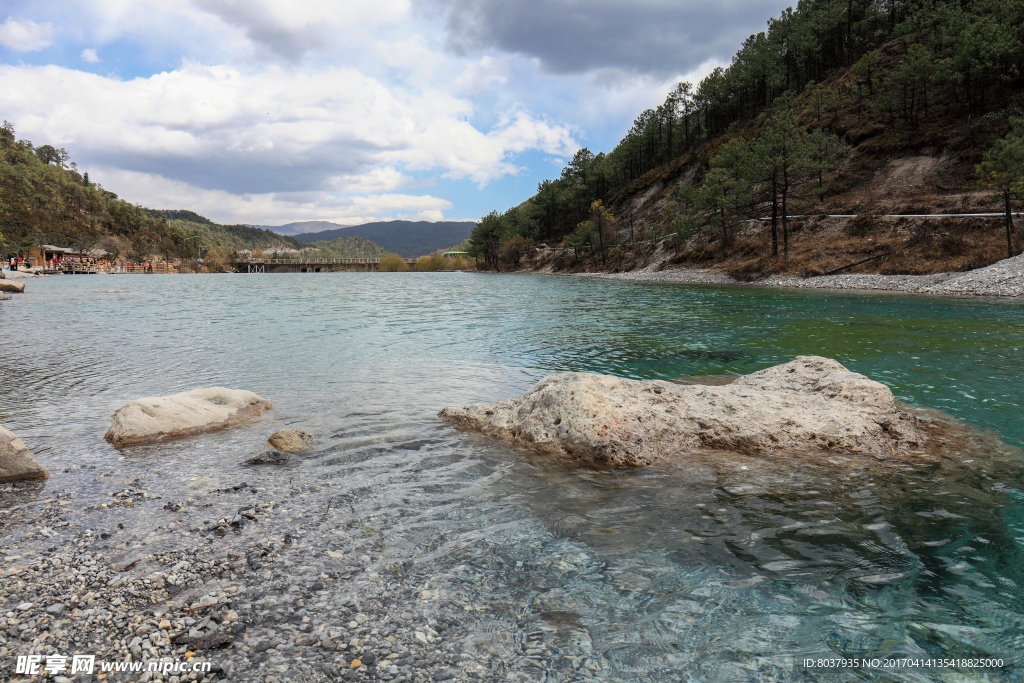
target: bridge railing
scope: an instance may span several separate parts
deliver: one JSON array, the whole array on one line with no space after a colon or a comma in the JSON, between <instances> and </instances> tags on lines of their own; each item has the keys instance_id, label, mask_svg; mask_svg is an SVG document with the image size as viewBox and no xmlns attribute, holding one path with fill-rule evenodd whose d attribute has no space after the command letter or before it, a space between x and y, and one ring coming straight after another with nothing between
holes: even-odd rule
<instances>
[{"instance_id":1,"label":"bridge railing","mask_svg":"<svg viewBox=\"0 0 1024 683\"><path fill-rule=\"evenodd\" d=\"M239 260L240 263L275 265L378 265L382 259L354 258L321 258L305 259L303 258L295 259L251 258ZM408 263L415 263L417 259L403 259Z\"/></svg>"},{"instance_id":2,"label":"bridge railing","mask_svg":"<svg viewBox=\"0 0 1024 683\"><path fill-rule=\"evenodd\" d=\"M335 265L372 263L379 263L380 259L333 258L333 259L324 258L316 259L285 259L263 258L252 258L241 261L246 263L279 265L300 264Z\"/></svg>"}]
</instances>

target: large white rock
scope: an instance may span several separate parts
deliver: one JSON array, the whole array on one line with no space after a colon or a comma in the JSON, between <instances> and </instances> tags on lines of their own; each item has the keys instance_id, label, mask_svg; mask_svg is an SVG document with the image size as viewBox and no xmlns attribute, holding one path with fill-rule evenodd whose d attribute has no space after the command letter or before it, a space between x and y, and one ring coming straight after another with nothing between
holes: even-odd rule
<instances>
[{"instance_id":1,"label":"large white rock","mask_svg":"<svg viewBox=\"0 0 1024 683\"><path fill-rule=\"evenodd\" d=\"M15 481L26 480L44 479L48 477L47 471L41 467L21 440L14 434L0 425L0 483L6 483Z\"/></svg>"},{"instance_id":2,"label":"large white rock","mask_svg":"<svg viewBox=\"0 0 1024 683\"><path fill-rule=\"evenodd\" d=\"M770 454L774 451L817 451L900 456L921 445L926 439L913 416L898 407L889 387L846 369L834 359L802 355L791 362L747 375L723 386L682 386L662 381L639 381L586 373L564 373L547 376L520 397L489 404L447 407L439 415L446 420L511 442L588 463L605 466L640 466L665 458L676 458L701 447Z\"/></svg>"},{"instance_id":3,"label":"large white rock","mask_svg":"<svg viewBox=\"0 0 1024 683\"><path fill-rule=\"evenodd\" d=\"M25 288L25 282L18 280L5 280L0 281L0 292L4 292L23 293Z\"/></svg>"},{"instance_id":4,"label":"large white rock","mask_svg":"<svg viewBox=\"0 0 1024 683\"><path fill-rule=\"evenodd\" d=\"M140 444L166 440L210 431L256 419L273 407L269 402L250 391L213 387L199 389L163 397L147 397L132 401L115 412L112 425L105 435L106 440L118 448Z\"/></svg>"}]
</instances>

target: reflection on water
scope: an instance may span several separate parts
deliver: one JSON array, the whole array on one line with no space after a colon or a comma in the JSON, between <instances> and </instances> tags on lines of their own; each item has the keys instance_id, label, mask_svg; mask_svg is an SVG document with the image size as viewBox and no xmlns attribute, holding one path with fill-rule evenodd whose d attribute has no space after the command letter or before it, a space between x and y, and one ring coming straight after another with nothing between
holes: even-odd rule
<instances>
[{"instance_id":1,"label":"reflection on water","mask_svg":"<svg viewBox=\"0 0 1024 683\"><path fill-rule=\"evenodd\" d=\"M246 482L278 501L303 488L309 508L292 520L311 546L327 547L349 509L387 541L380 567L401 566L471 605L463 648L511 662L535 661L536 676L568 681L583 667L611 680L818 680L953 680L952 674L926 671L806 671L804 657L1002 657L1007 668L973 673L975 680L1002 680L1022 664L1024 497L1021 491L1021 349L1024 345L1024 307L998 302L655 286L559 278L430 274L322 274L212 277L110 276L33 280L25 297L0 305L4 344L0 422L20 434L54 475L42 491L20 490L7 511L30 513L36 496L64 489L81 502L81 523L91 523L89 506L109 495L113 478L155 480L168 500ZM727 453L703 454L682 462L623 473L584 469L457 431L435 418L441 406L514 396L549 371L587 370L647 379L746 373L804 353L827 355L888 384L908 403L940 409L991 433L972 437L969 449L952 438L938 459L909 465L839 458L817 463L793 453L769 459ZM101 440L112 411L131 398L211 385L251 388L277 407L269 421L251 427L118 453ZM287 425L319 434L318 450L285 469L244 467L271 430ZM134 524L160 526L168 513L156 507ZM212 498L211 517L232 505Z\"/></svg>"}]
</instances>

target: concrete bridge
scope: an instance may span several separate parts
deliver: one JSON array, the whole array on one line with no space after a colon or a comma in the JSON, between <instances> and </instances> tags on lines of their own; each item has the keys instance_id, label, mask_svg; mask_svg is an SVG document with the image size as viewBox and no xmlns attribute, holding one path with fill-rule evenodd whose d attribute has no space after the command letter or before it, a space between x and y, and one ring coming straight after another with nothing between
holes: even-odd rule
<instances>
[{"instance_id":1,"label":"concrete bridge","mask_svg":"<svg viewBox=\"0 0 1024 683\"><path fill-rule=\"evenodd\" d=\"M314 259L283 259L251 258L244 260L239 260L233 264L237 272L244 273L332 272L359 271L377 271L380 259L360 259L356 258ZM415 264L417 259L403 259L411 269Z\"/></svg>"}]
</instances>

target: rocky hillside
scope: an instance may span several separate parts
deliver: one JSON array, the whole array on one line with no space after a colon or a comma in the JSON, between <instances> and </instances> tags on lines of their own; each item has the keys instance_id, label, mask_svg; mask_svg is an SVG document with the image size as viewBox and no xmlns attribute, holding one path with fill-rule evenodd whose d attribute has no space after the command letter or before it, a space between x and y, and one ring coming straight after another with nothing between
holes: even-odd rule
<instances>
[{"instance_id":1,"label":"rocky hillside","mask_svg":"<svg viewBox=\"0 0 1024 683\"><path fill-rule=\"evenodd\" d=\"M558 178L541 184L538 194L517 207L485 217L473 235L474 250L493 267L581 270L625 270L643 266L710 265L748 279L771 273L815 275L840 269L844 272L921 273L971 269L1020 252L1020 236L1012 229L1009 243L1004 217L912 217L921 214L1001 213L1007 200L992 177L992 150L1024 108L1024 82L1017 66L1024 58L1024 3L821 0L788 11L742 45L729 69L718 69L696 87L681 83L658 108L642 113L620 144L606 155L581 150Z\"/></svg>"}]
</instances>

